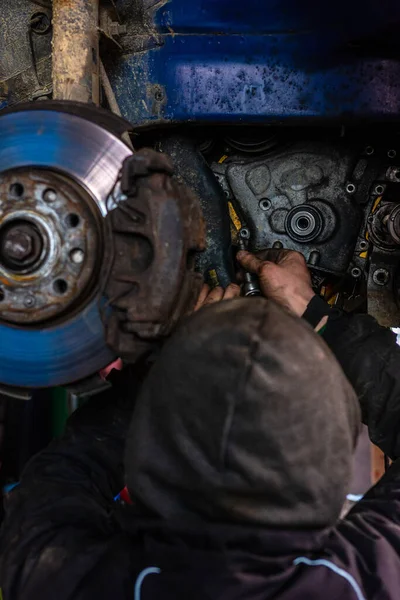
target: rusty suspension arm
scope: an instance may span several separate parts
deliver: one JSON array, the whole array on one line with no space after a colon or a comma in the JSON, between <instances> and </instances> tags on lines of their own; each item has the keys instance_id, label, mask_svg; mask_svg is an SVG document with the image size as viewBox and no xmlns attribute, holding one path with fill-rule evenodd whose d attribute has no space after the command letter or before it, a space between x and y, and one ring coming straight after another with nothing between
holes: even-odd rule
<instances>
[{"instance_id":1,"label":"rusty suspension arm","mask_svg":"<svg viewBox=\"0 0 400 600\"><path fill-rule=\"evenodd\" d=\"M80 101L99 105L100 96L99 77L99 35L98 31L99 11L99 0L53 0L53 56L52 60L53 70L53 99Z\"/></svg>"}]
</instances>

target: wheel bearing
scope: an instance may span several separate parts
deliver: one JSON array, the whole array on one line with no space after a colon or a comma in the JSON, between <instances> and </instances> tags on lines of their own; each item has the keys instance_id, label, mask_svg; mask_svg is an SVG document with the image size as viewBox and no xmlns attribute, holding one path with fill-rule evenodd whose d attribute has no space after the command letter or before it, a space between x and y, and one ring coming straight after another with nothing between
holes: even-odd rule
<instances>
[{"instance_id":1,"label":"wheel bearing","mask_svg":"<svg viewBox=\"0 0 400 600\"><path fill-rule=\"evenodd\" d=\"M322 230L323 224L323 220L320 211L311 205L305 204L292 208L286 216L285 224L285 228L289 236L293 239L299 242L308 242L313 240L319 236Z\"/></svg>"}]
</instances>

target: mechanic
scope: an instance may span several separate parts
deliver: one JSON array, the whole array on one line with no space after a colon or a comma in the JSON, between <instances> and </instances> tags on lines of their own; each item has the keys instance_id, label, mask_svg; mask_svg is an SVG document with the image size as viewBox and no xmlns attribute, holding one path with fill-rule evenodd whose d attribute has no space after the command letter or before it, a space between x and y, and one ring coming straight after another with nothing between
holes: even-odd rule
<instances>
[{"instance_id":1,"label":"mechanic","mask_svg":"<svg viewBox=\"0 0 400 600\"><path fill-rule=\"evenodd\" d=\"M305 260L295 252L275 256L276 264L244 252L238 256L243 267L258 274L262 290L268 298L238 299L219 303L225 292L204 288L199 304L210 304L185 321L166 344L140 390L127 436L124 479L123 452L134 392L120 385L117 392L96 399L71 417L65 436L34 457L26 468L20 485L10 494L1 539L0 580L4 600L120 599L282 598L398 599L400 584L400 462L394 462L381 481L361 500L343 521L337 521L350 482L351 458L360 425L360 408L372 438L393 460L400 455L400 396L399 383L400 351L393 335L367 316L346 316L329 310L314 296ZM126 482L133 504L112 501ZM358 394L358 398L322 338L332 347ZM323 334L317 336L306 320L312 323ZM230 288L226 295L237 295L237 288Z\"/></svg>"}]
</instances>

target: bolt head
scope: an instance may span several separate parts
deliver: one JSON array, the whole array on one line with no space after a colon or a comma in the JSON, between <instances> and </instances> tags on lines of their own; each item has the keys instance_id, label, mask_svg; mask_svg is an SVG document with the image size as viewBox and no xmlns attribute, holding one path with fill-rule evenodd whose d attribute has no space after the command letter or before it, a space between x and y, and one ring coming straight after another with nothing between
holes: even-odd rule
<instances>
[{"instance_id":1,"label":"bolt head","mask_svg":"<svg viewBox=\"0 0 400 600\"><path fill-rule=\"evenodd\" d=\"M20 261L27 259L31 254L33 250L33 241L31 236L26 232L17 228L11 230L5 235L3 246L3 251L10 259Z\"/></svg>"},{"instance_id":2,"label":"bolt head","mask_svg":"<svg viewBox=\"0 0 400 600\"><path fill-rule=\"evenodd\" d=\"M268 199L264 198L259 202L259 206L261 210L266 211L271 207L271 201Z\"/></svg>"},{"instance_id":3,"label":"bolt head","mask_svg":"<svg viewBox=\"0 0 400 600\"><path fill-rule=\"evenodd\" d=\"M385 269L381 268L378 268L373 274L373 280L375 284L382 286L386 285L389 282L390 276L389 272Z\"/></svg>"},{"instance_id":4,"label":"bolt head","mask_svg":"<svg viewBox=\"0 0 400 600\"><path fill-rule=\"evenodd\" d=\"M35 305L36 301L34 296L32 295L26 295L24 299L24 303L25 307L30 308L31 308Z\"/></svg>"},{"instance_id":5,"label":"bolt head","mask_svg":"<svg viewBox=\"0 0 400 600\"><path fill-rule=\"evenodd\" d=\"M76 264L82 264L84 260L85 256L83 250L76 248L71 251L70 256L72 262Z\"/></svg>"},{"instance_id":6,"label":"bolt head","mask_svg":"<svg viewBox=\"0 0 400 600\"><path fill-rule=\"evenodd\" d=\"M45 190L43 194L43 199L47 202L53 202L57 199L57 195L55 191L55 190L49 188Z\"/></svg>"}]
</instances>

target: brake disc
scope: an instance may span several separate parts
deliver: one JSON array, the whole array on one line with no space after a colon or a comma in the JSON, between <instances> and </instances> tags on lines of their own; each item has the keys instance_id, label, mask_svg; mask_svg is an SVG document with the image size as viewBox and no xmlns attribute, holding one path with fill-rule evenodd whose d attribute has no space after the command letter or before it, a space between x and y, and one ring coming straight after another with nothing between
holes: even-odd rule
<instances>
[{"instance_id":1,"label":"brake disc","mask_svg":"<svg viewBox=\"0 0 400 600\"><path fill-rule=\"evenodd\" d=\"M115 358L106 345L99 312L98 275L104 251L104 218L107 213L107 198L116 180L123 161L132 152L117 136L97 124L75 115L45 109L23 110L0 116L0 384L22 387L41 387L61 385L83 379L95 373Z\"/></svg>"}]
</instances>

